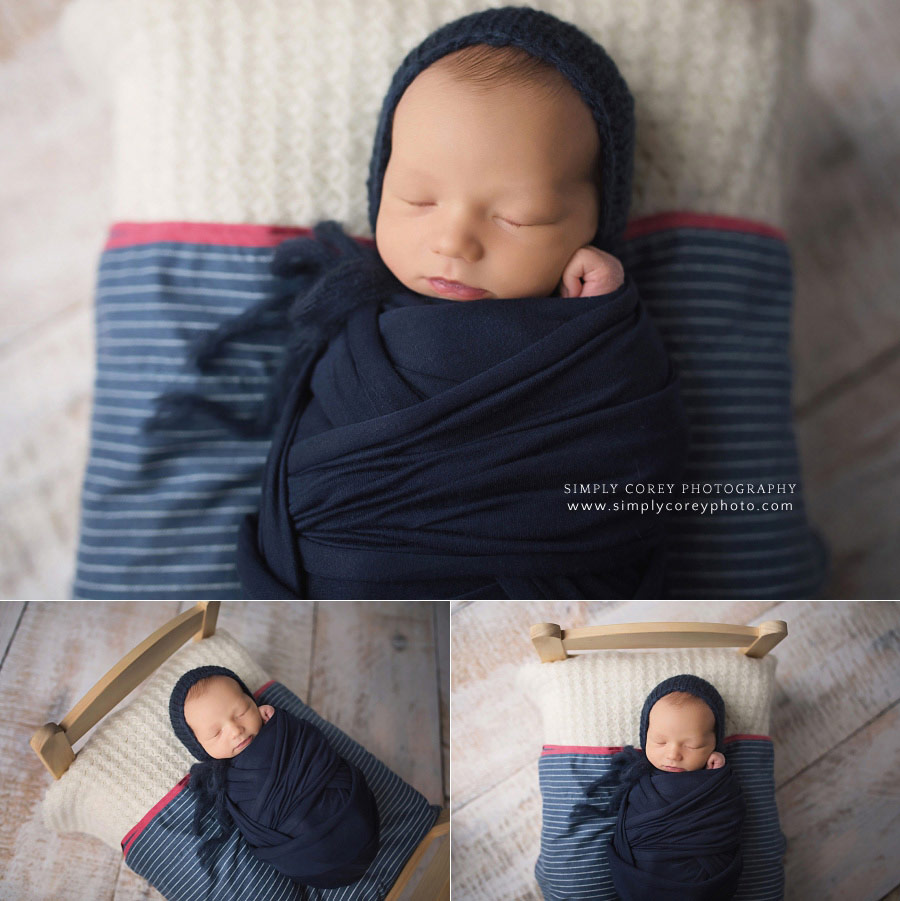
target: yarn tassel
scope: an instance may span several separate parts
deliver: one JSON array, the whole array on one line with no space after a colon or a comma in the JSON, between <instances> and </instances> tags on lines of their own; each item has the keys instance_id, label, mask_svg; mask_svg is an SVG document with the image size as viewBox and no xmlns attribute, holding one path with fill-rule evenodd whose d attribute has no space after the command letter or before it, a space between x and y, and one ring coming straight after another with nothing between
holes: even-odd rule
<instances>
[{"instance_id":1,"label":"yarn tassel","mask_svg":"<svg viewBox=\"0 0 900 901\"><path fill-rule=\"evenodd\" d=\"M225 799L226 783L226 774L230 761L226 759L216 759L195 764L191 767L189 787L198 796L194 812L194 833L198 836L202 834L202 819L211 807L216 815L218 830L199 847L198 853L201 863L209 868L214 857L216 849L226 841L234 828L234 823L228 811Z\"/></svg>"},{"instance_id":2,"label":"yarn tassel","mask_svg":"<svg viewBox=\"0 0 900 901\"><path fill-rule=\"evenodd\" d=\"M576 811L590 815L615 816L630 788L639 781L642 776L654 769L644 753L632 746L627 746L612 758L608 772L587 786L584 793L589 800L585 803L576 806ZM607 803L601 803L597 797L599 789L614 788L612 796Z\"/></svg>"},{"instance_id":3,"label":"yarn tassel","mask_svg":"<svg viewBox=\"0 0 900 901\"><path fill-rule=\"evenodd\" d=\"M241 418L225 405L190 392L169 392L159 399L150 428L171 427L187 421L225 427L243 437L260 437L270 432L296 379L315 360L357 307L366 303L376 303L388 293L403 287L384 265L374 248L366 247L345 233L338 222L326 221L315 226L312 237L292 238L277 247L272 263L272 273L286 282L283 290L224 323L192 348L190 359L202 372L210 369L215 358L229 341L266 331L289 336L280 365L274 375L265 400L255 417Z\"/></svg>"}]
</instances>

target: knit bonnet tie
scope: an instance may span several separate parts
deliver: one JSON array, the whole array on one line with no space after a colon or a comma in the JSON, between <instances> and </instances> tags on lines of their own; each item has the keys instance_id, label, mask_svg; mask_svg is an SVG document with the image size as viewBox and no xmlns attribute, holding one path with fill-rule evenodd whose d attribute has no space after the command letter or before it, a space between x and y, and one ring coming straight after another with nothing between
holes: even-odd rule
<instances>
[{"instance_id":1,"label":"knit bonnet tie","mask_svg":"<svg viewBox=\"0 0 900 901\"><path fill-rule=\"evenodd\" d=\"M208 864L216 848L226 841L234 825L225 803L225 792L227 785L227 772L231 759L217 759L210 756L203 748L185 719L184 710L185 699L192 686L201 680L215 676L223 676L233 679L244 693L256 704L252 693L238 675L225 667L210 665L192 669L181 676L170 695L169 708L170 721L175 734L187 749L199 762L191 767L188 788L196 794L193 828L196 835L202 835L202 818L211 807L215 810L219 831L203 843L198 852L202 863Z\"/></svg>"}]
</instances>

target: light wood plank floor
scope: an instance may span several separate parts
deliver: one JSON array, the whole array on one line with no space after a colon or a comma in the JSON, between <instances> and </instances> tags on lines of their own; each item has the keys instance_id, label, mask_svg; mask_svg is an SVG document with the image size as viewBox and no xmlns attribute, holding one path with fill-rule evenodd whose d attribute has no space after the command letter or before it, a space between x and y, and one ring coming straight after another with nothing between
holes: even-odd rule
<instances>
[{"instance_id":1,"label":"light wood plank floor","mask_svg":"<svg viewBox=\"0 0 900 901\"><path fill-rule=\"evenodd\" d=\"M795 405L809 511L833 550L833 571L823 598L894 598L900 584L900 407L900 306L897 302L900 264L900 6L893 0L810 0L813 16L810 38L809 90L799 120L797 180L789 228L797 277L794 353L796 372ZM78 79L62 55L55 28L64 0L0 0L0 205L0 382L5 387L0 421L0 598L66 597L72 579L81 474L86 456L92 373L92 294L97 256L104 239L110 190L111 122L105 103Z\"/></svg>"},{"instance_id":2,"label":"light wood plank floor","mask_svg":"<svg viewBox=\"0 0 900 901\"><path fill-rule=\"evenodd\" d=\"M776 797L788 851L785 860L788 901L853 898L857 901L885 901L900 894L900 808L897 776L900 758L900 603L738 602L675 602L575 603L460 602L453 605L452 623L453 901L539 901L541 895L532 875L540 844L541 808L537 763L542 742L538 712L516 686L520 666L538 659L527 634L532 622L556 622L566 627L642 621L700 621L755 624L775 618L787 621L790 635L773 651L778 661L772 728L776 751Z\"/></svg>"},{"instance_id":3,"label":"light wood plank floor","mask_svg":"<svg viewBox=\"0 0 900 901\"><path fill-rule=\"evenodd\" d=\"M120 855L96 839L80 834L58 835L44 827L39 805L51 779L27 743L34 730L47 721L57 722L113 664L159 626L190 605L173 602L119 603L9 603L0 604L0 816L0 897L6 901L161 901L162 896L126 867ZM272 677L284 683L321 714L361 743L434 803L446 805L449 775L449 609L447 603L226 603L221 608L218 625L231 633Z\"/></svg>"}]
</instances>

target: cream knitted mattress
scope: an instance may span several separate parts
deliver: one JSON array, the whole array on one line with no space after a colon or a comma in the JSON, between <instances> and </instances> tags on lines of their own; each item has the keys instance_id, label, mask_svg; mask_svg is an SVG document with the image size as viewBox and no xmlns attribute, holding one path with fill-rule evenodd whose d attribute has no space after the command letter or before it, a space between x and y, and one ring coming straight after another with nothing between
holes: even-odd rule
<instances>
[{"instance_id":1,"label":"cream knitted mattress","mask_svg":"<svg viewBox=\"0 0 900 901\"><path fill-rule=\"evenodd\" d=\"M731 649L679 649L675 650L637 650L592 652L553 663L534 663L523 668L520 675L521 685L540 710L543 724L543 743L567 746L621 746L639 743L639 717L644 700L654 686L667 677L683 673L692 673L714 684L722 696L726 707L726 736L738 734L769 735L776 658L771 654L761 659L749 658Z\"/></svg>"},{"instance_id":2,"label":"cream knitted mattress","mask_svg":"<svg viewBox=\"0 0 900 901\"><path fill-rule=\"evenodd\" d=\"M365 182L377 114L392 74L406 52L441 24L476 10L507 4L474 0L343 0L321 3L307 0L73 0L62 23L65 47L80 70L109 94L116 115L113 221L187 221L309 225L324 219L340 219L351 234L368 235ZM590 0L541 0L532 5L577 25L604 45L620 67L636 99L637 127L633 219L666 210L694 210L782 224L785 122L791 116L808 11L801 0Z\"/></svg>"}]
</instances>

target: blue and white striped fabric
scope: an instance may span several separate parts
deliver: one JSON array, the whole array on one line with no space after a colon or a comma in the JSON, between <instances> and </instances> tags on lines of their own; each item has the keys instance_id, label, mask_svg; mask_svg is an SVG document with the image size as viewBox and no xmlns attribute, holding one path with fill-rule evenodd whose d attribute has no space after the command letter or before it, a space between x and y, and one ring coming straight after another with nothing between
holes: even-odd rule
<instances>
[{"instance_id":1,"label":"blue and white striped fabric","mask_svg":"<svg viewBox=\"0 0 900 901\"><path fill-rule=\"evenodd\" d=\"M232 598L241 596L234 563L237 529L245 513L255 510L268 440L243 440L207 421L165 427L151 422L159 396L179 390L222 403L237 416L252 417L282 356L284 335L272 334L230 342L209 373L200 374L188 361L193 343L216 326L280 290L269 270L274 244L303 230L193 223L123 224L115 226L101 260L97 293L97 371L90 454L82 496L82 524L73 596L81 598ZM815 596L823 579L825 553L807 524L791 417L789 343L792 269L784 240L771 231L736 222L727 229L718 218L676 215L633 223L623 260L635 279L681 373L691 436L687 483L797 484L796 494L776 498L793 503L793 510L671 514L671 596L685 598L786 598Z\"/></svg>"},{"instance_id":2,"label":"blue and white striped fabric","mask_svg":"<svg viewBox=\"0 0 900 901\"><path fill-rule=\"evenodd\" d=\"M210 873L200 864L196 851L206 838L218 831L212 810L204 819L202 836L193 835L194 797L189 790L181 790L152 816L148 824L142 821L122 842L128 866L158 889L170 901L345 901L383 901L410 856L435 822L439 808L430 805L426 799L357 743L322 718L279 683L270 683L259 695L260 702L282 708L320 727L339 754L360 767L374 794L379 811L381 848L364 878L349 886L325 890L299 886L251 854L249 847L236 830L218 850Z\"/></svg>"},{"instance_id":3,"label":"blue and white striped fabric","mask_svg":"<svg viewBox=\"0 0 900 901\"><path fill-rule=\"evenodd\" d=\"M586 789L594 781L607 773L615 749L561 748L546 746L539 763L540 784L543 802L543 820L540 855L535 870L535 876L546 901L618 901L609 872L607 848L615 829L615 817L603 818L577 808L586 801ZM769 738L755 736L726 739L726 756L740 780L746 807L746 814L742 838L743 870L735 901L780 901L784 893L784 875L782 859L785 851L785 840L780 828L775 799L773 744ZM602 788L591 800L602 804L604 797Z\"/></svg>"},{"instance_id":4,"label":"blue and white striped fabric","mask_svg":"<svg viewBox=\"0 0 900 901\"><path fill-rule=\"evenodd\" d=\"M247 240L246 229L225 226L161 231L175 239L120 246L132 233L137 241L147 233L134 226L116 230L100 261L96 319L97 368L90 453L82 495L82 526L73 596L96 598L235 598L241 596L234 561L237 529L244 515L256 509L268 440L239 440L225 428L208 423L150 426L157 399L168 392L185 391L225 404L236 416L252 417L258 410L284 349L278 338L270 335L231 343L210 374L201 374L188 362L192 344L227 319L271 296L279 286L269 270L273 247L215 244L211 241ZM287 236L284 230L255 229L249 239L272 244Z\"/></svg>"},{"instance_id":5,"label":"blue and white striped fabric","mask_svg":"<svg viewBox=\"0 0 900 901\"><path fill-rule=\"evenodd\" d=\"M685 484L796 484L795 493L778 496L686 494L685 500L754 504L755 508L710 514L674 511L669 520L669 580L671 598L805 598L817 596L824 578L826 555L821 542L808 526L791 410L790 322L792 303L792 269L787 245L775 231L736 221L727 229L714 217L701 225L674 225L631 237L622 262L630 271L680 373L690 435ZM792 503L792 510L764 511L760 505L772 501ZM703 217L673 216L671 222L703 222Z\"/></svg>"}]
</instances>

